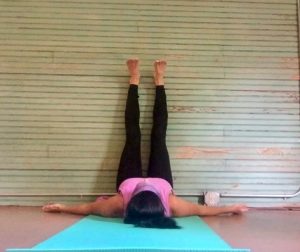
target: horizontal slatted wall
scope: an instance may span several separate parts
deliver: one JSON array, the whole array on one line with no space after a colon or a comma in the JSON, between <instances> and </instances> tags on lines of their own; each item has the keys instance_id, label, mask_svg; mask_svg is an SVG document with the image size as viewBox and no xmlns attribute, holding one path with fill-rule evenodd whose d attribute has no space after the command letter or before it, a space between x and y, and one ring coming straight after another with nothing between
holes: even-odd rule
<instances>
[{"instance_id":1,"label":"horizontal slatted wall","mask_svg":"<svg viewBox=\"0 0 300 252\"><path fill-rule=\"evenodd\" d=\"M128 57L140 57L142 65L142 84L140 88L141 123L143 138L143 164L146 168L149 151L149 136L154 90L152 82L152 61L160 57L168 60L167 85L169 116L168 143L175 180L175 190L179 193L200 193L210 191L225 193L256 193L271 194L292 193L300 187L299 110L299 74L296 0L234 0L230 1L146 0L142 1L134 0L46 0L10 1L0 0L0 156L0 194L23 193L73 193L114 192L114 182L120 154L124 143L123 114L127 90L128 74L124 63ZM58 197L0 197L0 204L40 205L48 201L74 202L92 198ZM283 205L299 203L299 197L290 200L274 199L237 199L252 205ZM222 199L222 203L231 203L233 199Z\"/></svg>"}]
</instances>

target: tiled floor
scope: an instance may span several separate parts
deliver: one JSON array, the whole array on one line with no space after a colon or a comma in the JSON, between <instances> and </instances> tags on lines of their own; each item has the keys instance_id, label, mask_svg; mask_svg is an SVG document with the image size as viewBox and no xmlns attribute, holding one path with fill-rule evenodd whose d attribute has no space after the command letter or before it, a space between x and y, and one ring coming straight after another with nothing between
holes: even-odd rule
<instances>
[{"instance_id":1,"label":"tiled floor","mask_svg":"<svg viewBox=\"0 0 300 252\"><path fill-rule=\"evenodd\" d=\"M249 248L254 252L300 252L300 211L279 211L252 210L241 216L229 216L207 217L204 219L218 234L232 246L238 248ZM10 248L31 247L36 244L75 222L82 217L66 214L56 214L44 213L37 207L0 207L0 251L5 251L6 248Z\"/></svg>"}]
</instances>

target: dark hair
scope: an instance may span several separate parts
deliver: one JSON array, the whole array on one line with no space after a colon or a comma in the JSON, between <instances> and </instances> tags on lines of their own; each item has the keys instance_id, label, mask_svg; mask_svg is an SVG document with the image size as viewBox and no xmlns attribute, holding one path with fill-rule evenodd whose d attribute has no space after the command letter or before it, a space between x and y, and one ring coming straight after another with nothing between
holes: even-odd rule
<instances>
[{"instance_id":1,"label":"dark hair","mask_svg":"<svg viewBox=\"0 0 300 252\"><path fill-rule=\"evenodd\" d=\"M150 191L142 191L131 198L128 204L125 214L124 223L129 224L133 224L138 227L155 228L168 229L172 229L181 228L177 225L175 220L169 217L165 217L164 211L164 207L160 199L154 192Z\"/></svg>"}]
</instances>

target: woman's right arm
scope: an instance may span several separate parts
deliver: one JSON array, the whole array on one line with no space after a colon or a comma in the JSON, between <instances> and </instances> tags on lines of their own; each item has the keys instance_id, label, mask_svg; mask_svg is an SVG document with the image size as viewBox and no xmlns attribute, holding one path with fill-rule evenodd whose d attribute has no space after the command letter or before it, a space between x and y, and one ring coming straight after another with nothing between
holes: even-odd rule
<instances>
[{"instance_id":1,"label":"woman's right arm","mask_svg":"<svg viewBox=\"0 0 300 252\"><path fill-rule=\"evenodd\" d=\"M93 214L102 216L107 217L122 217L123 215L123 199L121 195L120 194L116 194L116 195L104 200L96 201L95 202L76 205L54 204L45 205L42 209L43 211L47 212L51 212L55 213L59 212L75 214L82 215L86 215Z\"/></svg>"}]
</instances>

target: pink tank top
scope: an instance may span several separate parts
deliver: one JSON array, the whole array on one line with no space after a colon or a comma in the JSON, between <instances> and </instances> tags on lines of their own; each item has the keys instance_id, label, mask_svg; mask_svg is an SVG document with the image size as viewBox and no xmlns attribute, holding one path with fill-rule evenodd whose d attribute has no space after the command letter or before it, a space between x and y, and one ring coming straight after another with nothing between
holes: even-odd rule
<instances>
[{"instance_id":1,"label":"pink tank top","mask_svg":"<svg viewBox=\"0 0 300 252\"><path fill-rule=\"evenodd\" d=\"M119 191L121 194L123 198L124 202L124 209L126 209L128 204L128 203L133 196L139 192L149 190L155 192L159 197L164 207L165 211L165 216L169 217L171 216L171 212L169 202L169 196L172 192L172 188L170 184L165 180L160 178L131 178L124 181L123 181L119 187Z\"/></svg>"}]
</instances>

